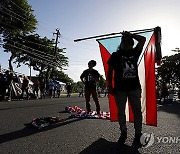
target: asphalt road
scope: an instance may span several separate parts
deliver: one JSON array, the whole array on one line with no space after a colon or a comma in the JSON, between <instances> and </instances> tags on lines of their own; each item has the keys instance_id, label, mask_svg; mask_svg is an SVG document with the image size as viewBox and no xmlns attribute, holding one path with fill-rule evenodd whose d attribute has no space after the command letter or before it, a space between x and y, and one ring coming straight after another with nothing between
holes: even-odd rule
<instances>
[{"instance_id":1,"label":"asphalt road","mask_svg":"<svg viewBox=\"0 0 180 154\"><path fill-rule=\"evenodd\" d=\"M67 118L70 115L64 111L66 106L72 106L76 105L84 109L85 107L85 103L84 98L80 98L75 96L69 98L64 97L51 99L27 100L22 101L0 102L0 154L38 154L42 153L49 154L115 154L124 153L153 153L180 154L180 103L176 102L170 105L158 104L158 127L143 125L143 132L150 134L153 133L154 139L154 143L147 147L136 149L131 146L134 135L134 131L133 124L127 122L128 130L128 138L124 147L119 147L117 142L119 135L119 126L117 122L110 122L109 120L97 119L78 119L73 118L47 127L40 130L33 129L24 125L25 124L30 123L33 117L59 116L63 118ZM100 98L102 111L108 111L108 102L107 98ZM94 104L92 101L92 109L96 109Z\"/></svg>"}]
</instances>

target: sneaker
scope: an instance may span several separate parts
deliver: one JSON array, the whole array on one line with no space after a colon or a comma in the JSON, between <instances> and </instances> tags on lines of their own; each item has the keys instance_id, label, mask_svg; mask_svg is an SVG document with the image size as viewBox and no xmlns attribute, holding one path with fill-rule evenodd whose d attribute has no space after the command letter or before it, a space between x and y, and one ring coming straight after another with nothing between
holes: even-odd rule
<instances>
[{"instance_id":1,"label":"sneaker","mask_svg":"<svg viewBox=\"0 0 180 154\"><path fill-rule=\"evenodd\" d=\"M124 131L122 133L121 131L121 136L119 137L118 144L123 145L124 144L126 139L127 139L127 133L128 132Z\"/></svg>"},{"instance_id":2,"label":"sneaker","mask_svg":"<svg viewBox=\"0 0 180 154\"><path fill-rule=\"evenodd\" d=\"M141 148L142 146L141 141L140 143L140 139L142 135L142 133L136 134L138 133L135 133L135 137L132 144L133 147Z\"/></svg>"}]
</instances>

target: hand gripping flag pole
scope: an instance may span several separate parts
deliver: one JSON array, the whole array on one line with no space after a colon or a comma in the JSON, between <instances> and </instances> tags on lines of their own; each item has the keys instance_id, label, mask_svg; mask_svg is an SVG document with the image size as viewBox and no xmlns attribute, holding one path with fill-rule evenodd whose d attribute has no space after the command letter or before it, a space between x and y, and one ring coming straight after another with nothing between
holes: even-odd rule
<instances>
[{"instance_id":1,"label":"hand gripping flag pole","mask_svg":"<svg viewBox=\"0 0 180 154\"><path fill-rule=\"evenodd\" d=\"M136 34L140 34L146 37L146 41L141 55L138 62L138 69L141 86L142 87L141 102L142 109L143 123L149 125L153 126L157 126L157 112L156 93L155 72L155 63L160 64L161 56L161 28L159 27L155 27L155 28L139 30L130 31L131 33ZM93 39L96 38L99 45L100 50L103 63L106 76L106 80L107 78L107 73L108 67L107 62L112 53L116 51L121 41L121 37L122 37L121 33L110 33L112 34L107 34L90 37L74 40L76 42L89 39ZM111 121L117 121L117 110L116 103L114 97L114 96L109 94L108 99L109 99L110 117ZM126 120L132 122L134 121L134 115L133 115L131 107L127 101L126 106Z\"/></svg>"}]
</instances>

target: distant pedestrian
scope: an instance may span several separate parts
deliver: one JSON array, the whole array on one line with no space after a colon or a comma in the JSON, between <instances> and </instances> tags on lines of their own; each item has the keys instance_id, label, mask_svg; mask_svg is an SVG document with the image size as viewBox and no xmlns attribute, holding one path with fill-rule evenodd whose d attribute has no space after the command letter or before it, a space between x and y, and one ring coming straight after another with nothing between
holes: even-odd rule
<instances>
[{"instance_id":1,"label":"distant pedestrian","mask_svg":"<svg viewBox=\"0 0 180 154\"><path fill-rule=\"evenodd\" d=\"M41 97L39 98L45 98L46 96L46 83L44 79L43 78L40 82L40 89Z\"/></svg>"},{"instance_id":2,"label":"distant pedestrian","mask_svg":"<svg viewBox=\"0 0 180 154\"><path fill-rule=\"evenodd\" d=\"M37 78L34 82L33 87L33 92L36 99L40 98L39 97L38 93L39 94L40 87L40 83L38 79Z\"/></svg>"},{"instance_id":3,"label":"distant pedestrian","mask_svg":"<svg viewBox=\"0 0 180 154\"><path fill-rule=\"evenodd\" d=\"M107 86L104 91L104 96L105 98L108 94L108 91Z\"/></svg>"},{"instance_id":4,"label":"distant pedestrian","mask_svg":"<svg viewBox=\"0 0 180 154\"><path fill-rule=\"evenodd\" d=\"M79 97L83 96L82 97L84 96L84 92L83 94L84 90L83 87L79 87L78 89L79 95Z\"/></svg>"},{"instance_id":5,"label":"distant pedestrian","mask_svg":"<svg viewBox=\"0 0 180 154\"><path fill-rule=\"evenodd\" d=\"M168 100L168 94L169 96L168 92L168 88L166 83L163 83L161 87L161 92L160 103L163 97L163 101L165 105L167 98Z\"/></svg>"},{"instance_id":6,"label":"distant pedestrian","mask_svg":"<svg viewBox=\"0 0 180 154\"><path fill-rule=\"evenodd\" d=\"M4 75L1 71L0 73L0 101L4 101L5 100L6 90L5 76Z\"/></svg>"},{"instance_id":7,"label":"distant pedestrian","mask_svg":"<svg viewBox=\"0 0 180 154\"><path fill-rule=\"evenodd\" d=\"M50 80L49 84L48 82L48 86L49 94L50 98L53 98L54 87L55 87L53 80Z\"/></svg>"},{"instance_id":8,"label":"distant pedestrian","mask_svg":"<svg viewBox=\"0 0 180 154\"><path fill-rule=\"evenodd\" d=\"M56 78L54 76L53 79L54 86L53 93L53 98L55 98L57 93L57 89L58 81L54 79Z\"/></svg>"},{"instance_id":9,"label":"distant pedestrian","mask_svg":"<svg viewBox=\"0 0 180 154\"><path fill-rule=\"evenodd\" d=\"M11 73L7 70L5 73L5 77L6 83L5 81L7 92L8 101L11 101L12 85L13 79L13 74Z\"/></svg>"},{"instance_id":10,"label":"distant pedestrian","mask_svg":"<svg viewBox=\"0 0 180 154\"><path fill-rule=\"evenodd\" d=\"M67 91L67 97L71 97L72 88L71 83L67 83L66 87Z\"/></svg>"},{"instance_id":11,"label":"distant pedestrian","mask_svg":"<svg viewBox=\"0 0 180 154\"><path fill-rule=\"evenodd\" d=\"M101 93L102 91L101 87L98 87L97 89L98 93L98 97L101 97Z\"/></svg>"},{"instance_id":12,"label":"distant pedestrian","mask_svg":"<svg viewBox=\"0 0 180 154\"><path fill-rule=\"evenodd\" d=\"M56 84L57 92L57 96L59 99L61 92L61 84L59 82Z\"/></svg>"},{"instance_id":13,"label":"distant pedestrian","mask_svg":"<svg viewBox=\"0 0 180 154\"><path fill-rule=\"evenodd\" d=\"M21 97L23 100L24 96L24 90L26 93L26 99L29 99L29 91L28 93L29 87L29 80L27 76L24 76L22 84L22 89L21 87L22 91Z\"/></svg>"},{"instance_id":14,"label":"distant pedestrian","mask_svg":"<svg viewBox=\"0 0 180 154\"><path fill-rule=\"evenodd\" d=\"M168 103L172 104L173 103L174 95L174 91L172 89L169 93L168 99Z\"/></svg>"},{"instance_id":15,"label":"distant pedestrian","mask_svg":"<svg viewBox=\"0 0 180 154\"><path fill-rule=\"evenodd\" d=\"M100 106L97 94L96 86L96 82L98 82L100 77L100 75L98 71L92 68L96 66L96 61L92 60L88 62L88 69L84 70L80 77L81 81L85 84L85 94L86 104L86 108L88 113L91 112L90 96L92 95L94 101L96 105L96 108L97 114L100 114Z\"/></svg>"}]
</instances>

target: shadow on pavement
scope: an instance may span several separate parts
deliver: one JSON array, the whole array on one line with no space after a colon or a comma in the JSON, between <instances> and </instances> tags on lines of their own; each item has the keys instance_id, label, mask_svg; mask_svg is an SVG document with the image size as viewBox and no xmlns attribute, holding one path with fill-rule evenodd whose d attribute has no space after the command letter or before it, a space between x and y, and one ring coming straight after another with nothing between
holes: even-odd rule
<instances>
[{"instance_id":1,"label":"shadow on pavement","mask_svg":"<svg viewBox=\"0 0 180 154\"><path fill-rule=\"evenodd\" d=\"M62 126L73 123L74 122L79 121L84 119L71 119L67 118L68 121L59 122L48 126L43 128L39 130L35 128L31 127L33 126L30 127L30 124L24 124L26 127L24 129L20 130L5 134L1 135L0 136L0 144L10 141L24 137L26 137L37 133L46 131Z\"/></svg>"},{"instance_id":2,"label":"shadow on pavement","mask_svg":"<svg viewBox=\"0 0 180 154\"><path fill-rule=\"evenodd\" d=\"M164 103L157 103L159 104L158 107L158 111L162 111L170 113L175 114L180 118L180 102L176 101L175 101L171 103L162 104Z\"/></svg>"},{"instance_id":3,"label":"shadow on pavement","mask_svg":"<svg viewBox=\"0 0 180 154\"><path fill-rule=\"evenodd\" d=\"M124 145L120 147L117 142L110 142L105 139L101 138L99 139L93 143L88 147L78 154L121 154L119 153L126 154L140 154L140 153L137 148L132 147L128 145Z\"/></svg>"}]
</instances>

